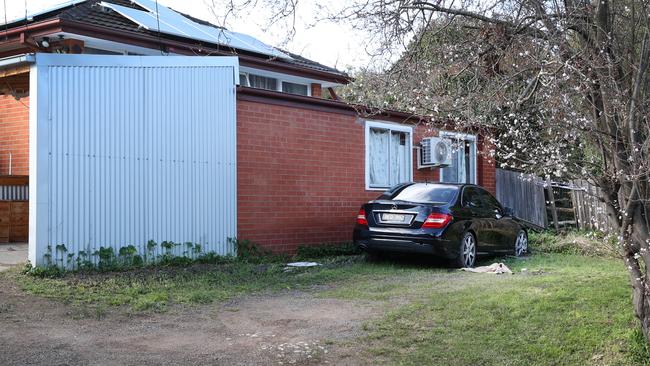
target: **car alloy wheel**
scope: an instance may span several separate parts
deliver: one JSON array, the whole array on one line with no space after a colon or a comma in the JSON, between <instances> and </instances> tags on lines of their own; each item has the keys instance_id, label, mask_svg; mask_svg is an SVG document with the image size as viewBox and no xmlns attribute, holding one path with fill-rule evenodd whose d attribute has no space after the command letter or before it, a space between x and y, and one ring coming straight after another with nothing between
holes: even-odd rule
<instances>
[{"instance_id":1,"label":"car alloy wheel","mask_svg":"<svg viewBox=\"0 0 650 366\"><path fill-rule=\"evenodd\" d=\"M461 246L462 263L464 267L473 267L475 262L476 256L476 242L474 236L470 233L466 233L463 238L462 247Z\"/></svg>"},{"instance_id":2,"label":"car alloy wheel","mask_svg":"<svg viewBox=\"0 0 650 366\"><path fill-rule=\"evenodd\" d=\"M528 248L528 240L526 232L524 230L520 230L517 236L517 238L515 244L515 255L518 257L522 256L527 252Z\"/></svg>"}]
</instances>

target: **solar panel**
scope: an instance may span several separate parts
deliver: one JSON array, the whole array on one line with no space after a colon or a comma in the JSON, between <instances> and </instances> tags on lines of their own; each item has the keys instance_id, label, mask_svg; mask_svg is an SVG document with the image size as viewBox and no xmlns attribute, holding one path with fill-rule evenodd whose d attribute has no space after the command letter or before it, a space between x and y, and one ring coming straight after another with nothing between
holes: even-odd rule
<instances>
[{"instance_id":1,"label":"solar panel","mask_svg":"<svg viewBox=\"0 0 650 366\"><path fill-rule=\"evenodd\" d=\"M227 31L233 38L244 44L259 50L263 53L273 55L277 57L286 58L290 59L290 56L280 51L273 47L268 45L249 35L237 32Z\"/></svg>"},{"instance_id":2,"label":"solar panel","mask_svg":"<svg viewBox=\"0 0 650 366\"><path fill-rule=\"evenodd\" d=\"M166 7L149 0L132 0L132 2L149 11L150 15L155 18L155 13L159 14L161 21L165 23L167 27L165 29L161 26L160 32L168 33L169 28L175 31L173 34L204 41L226 45L230 47L254 52L282 58L291 59L290 56L250 36L243 34L234 32L224 29L198 23Z\"/></svg>"},{"instance_id":3,"label":"solar panel","mask_svg":"<svg viewBox=\"0 0 650 366\"><path fill-rule=\"evenodd\" d=\"M31 21L34 17L64 8L70 6L78 4L88 0L69 0L71 1L66 1L41 10L30 12L28 8L26 17L24 16L7 21L7 23L1 22L0 25L10 24L27 19Z\"/></svg>"},{"instance_id":4,"label":"solar panel","mask_svg":"<svg viewBox=\"0 0 650 366\"><path fill-rule=\"evenodd\" d=\"M127 7L105 2L103 2L99 5L113 10L142 27L143 28L152 31L156 31L160 30L160 32L179 36L188 37L189 35L170 25L162 19L158 20L154 14Z\"/></svg>"}]
</instances>

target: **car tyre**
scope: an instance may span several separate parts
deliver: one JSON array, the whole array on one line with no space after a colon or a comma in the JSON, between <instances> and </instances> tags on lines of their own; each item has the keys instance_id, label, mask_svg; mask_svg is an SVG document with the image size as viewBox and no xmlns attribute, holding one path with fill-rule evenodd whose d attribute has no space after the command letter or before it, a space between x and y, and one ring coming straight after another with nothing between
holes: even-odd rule
<instances>
[{"instance_id":1,"label":"car tyre","mask_svg":"<svg viewBox=\"0 0 650 366\"><path fill-rule=\"evenodd\" d=\"M528 251L528 238L527 233L525 230L521 229L518 233L515 242L514 254L516 257L520 257L525 255Z\"/></svg>"},{"instance_id":2,"label":"car tyre","mask_svg":"<svg viewBox=\"0 0 650 366\"><path fill-rule=\"evenodd\" d=\"M473 233L469 232L465 232L461 237L459 245L459 254L457 258L453 261L454 266L460 268L465 268L474 267L476 259L476 246L477 242L476 238Z\"/></svg>"}]
</instances>

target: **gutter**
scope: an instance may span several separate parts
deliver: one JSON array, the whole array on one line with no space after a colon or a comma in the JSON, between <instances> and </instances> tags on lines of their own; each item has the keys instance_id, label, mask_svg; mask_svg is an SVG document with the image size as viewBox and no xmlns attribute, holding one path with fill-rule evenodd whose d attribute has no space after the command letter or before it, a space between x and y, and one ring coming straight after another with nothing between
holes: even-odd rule
<instances>
[{"instance_id":1,"label":"gutter","mask_svg":"<svg viewBox=\"0 0 650 366\"><path fill-rule=\"evenodd\" d=\"M11 36L17 35L20 37L20 33L25 33L31 36L33 31L54 27L60 25L60 19L56 18L35 23L18 26L4 30L0 30L0 34L3 38L7 39ZM5 41L4 40L0 42L0 44Z\"/></svg>"},{"instance_id":2,"label":"gutter","mask_svg":"<svg viewBox=\"0 0 650 366\"><path fill-rule=\"evenodd\" d=\"M234 53L199 42L191 43L146 35L134 32L109 28L61 18L60 24L63 32L83 35L96 38L101 38L117 42L153 49L157 49L162 45L170 52L195 56L202 55L238 56L240 60L240 65L258 68L295 75L311 77L315 79L342 84L346 84L351 81L351 77L310 68L286 63L275 62L242 53Z\"/></svg>"},{"instance_id":3,"label":"gutter","mask_svg":"<svg viewBox=\"0 0 650 366\"><path fill-rule=\"evenodd\" d=\"M0 68L14 67L29 64L35 63L35 58L34 54L22 54L24 55L19 55L0 59Z\"/></svg>"}]
</instances>

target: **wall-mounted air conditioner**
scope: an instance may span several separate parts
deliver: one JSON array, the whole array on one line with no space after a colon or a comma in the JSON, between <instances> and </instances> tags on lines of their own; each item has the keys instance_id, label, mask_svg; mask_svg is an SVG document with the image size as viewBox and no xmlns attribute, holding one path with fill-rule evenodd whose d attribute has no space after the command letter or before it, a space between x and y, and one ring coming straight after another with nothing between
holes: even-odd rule
<instances>
[{"instance_id":1,"label":"wall-mounted air conditioner","mask_svg":"<svg viewBox=\"0 0 650 366\"><path fill-rule=\"evenodd\" d=\"M451 165L452 161L452 142L448 139L436 137L431 137L427 138L423 138L420 144L420 149L418 149L418 168L442 167Z\"/></svg>"}]
</instances>

